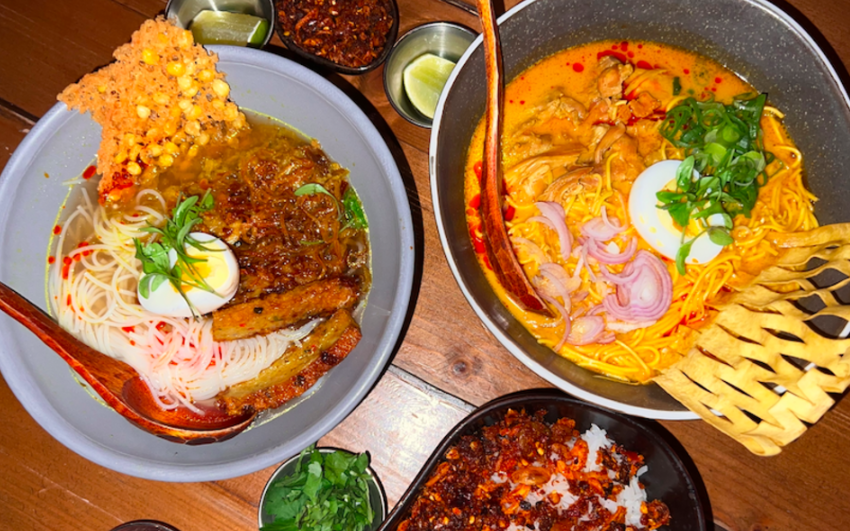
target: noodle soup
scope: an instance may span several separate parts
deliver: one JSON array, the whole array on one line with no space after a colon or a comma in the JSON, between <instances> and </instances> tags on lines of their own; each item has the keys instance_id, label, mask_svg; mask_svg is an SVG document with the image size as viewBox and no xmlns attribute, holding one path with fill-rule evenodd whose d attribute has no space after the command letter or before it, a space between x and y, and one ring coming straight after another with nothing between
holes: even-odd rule
<instances>
[{"instance_id":1,"label":"noodle soup","mask_svg":"<svg viewBox=\"0 0 850 531\"><path fill-rule=\"evenodd\" d=\"M100 204L91 179L74 183L64 212L68 213L51 245L54 251L48 271L48 292L52 309L61 325L94 349L126 362L138 371L163 409L200 402L222 400L223 393L241 385L244 393L219 407L260 410L275 407L310 388L309 373L314 381L356 346L359 331L350 314L364 305L371 282L369 244L365 217L354 223L346 209L360 205L344 169L329 159L317 143L265 118L251 116L250 126L222 141L214 141L183 157L167 170L143 174L139 191L128 202ZM158 240L149 232L151 227L163 228L185 198L210 196L212 204L192 230L218 237L236 256L239 273L235 296L221 308L193 318L157 314L141 306L139 284L147 272L139 258L140 247ZM311 293L315 286L322 286L312 300L319 306L288 316L291 324L276 327L273 322L280 313L269 301L284 301L292 293ZM301 345L319 340L337 347L340 331L329 330L328 322L345 323L343 338L348 338L334 363L302 356ZM335 306L326 306L339 285L349 297ZM288 365L291 375L269 375L276 363ZM244 320L238 312L247 306L253 319ZM298 382L298 393L284 388ZM262 403L253 400L258 393L265 393ZM182 285L189 294L198 288Z\"/></svg>"},{"instance_id":2,"label":"noodle soup","mask_svg":"<svg viewBox=\"0 0 850 531\"><path fill-rule=\"evenodd\" d=\"M802 182L802 157L782 125L783 114L758 97L755 89L716 62L688 51L656 43L603 41L565 50L543 60L517 76L506 88L504 110L502 209L516 257L551 315L524 308L501 286L489 260L486 236L481 229L481 166L484 129L482 120L471 141L465 169L466 218L472 243L485 276L504 305L543 344L574 363L618 380L645 383L678 360L693 342L696 333L716 315L715 306L775 260L780 250L767 238L769 231L792 232L816 228L812 205L814 199ZM688 108L709 117L725 115L737 127L735 113L758 107L760 131L752 135L752 162L755 178L750 189L752 204L739 205L723 195L722 208L703 201L680 226L672 212L703 200L677 187L677 163L658 166L674 169L649 193L634 184L659 162L684 159L693 153L705 160L705 150L733 148L744 141L710 138L711 147L685 148L689 124L684 122ZM661 232L673 235L673 252L663 252ZM645 217L657 216L662 221L640 234ZM653 303L639 308L635 301L644 296ZM713 167L705 167L699 178L712 176ZM699 193L718 191L705 185ZM726 164L721 153L714 165ZM673 198L664 206L660 197ZM707 211L694 217L701 207Z\"/></svg>"}]
</instances>

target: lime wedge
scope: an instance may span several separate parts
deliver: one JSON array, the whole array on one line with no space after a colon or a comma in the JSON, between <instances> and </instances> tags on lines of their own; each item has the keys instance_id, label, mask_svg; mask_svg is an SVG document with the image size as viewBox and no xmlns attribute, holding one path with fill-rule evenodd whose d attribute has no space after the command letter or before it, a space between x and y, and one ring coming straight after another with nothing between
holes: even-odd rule
<instances>
[{"instance_id":1,"label":"lime wedge","mask_svg":"<svg viewBox=\"0 0 850 531\"><path fill-rule=\"evenodd\" d=\"M424 115L433 119L438 101L443 88L456 63L432 54L428 53L415 59L404 69L403 80L405 91L409 99L416 109Z\"/></svg>"},{"instance_id":2,"label":"lime wedge","mask_svg":"<svg viewBox=\"0 0 850 531\"><path fill-rule=\"evenodd\" d=\"M246 14L206 10L202 10L193 20L190 27L196 42L203 44L224 44L242 46L250 45L255 46L261 46L264 42L269 29L268 21L260 17Z\"/></svg>"}]
</instances>

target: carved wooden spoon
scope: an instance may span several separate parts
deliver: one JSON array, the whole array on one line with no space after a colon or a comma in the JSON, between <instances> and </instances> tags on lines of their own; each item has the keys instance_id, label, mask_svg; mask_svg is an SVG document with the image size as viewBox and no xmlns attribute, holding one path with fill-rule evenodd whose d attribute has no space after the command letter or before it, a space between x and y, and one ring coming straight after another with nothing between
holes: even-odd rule
<instances>
[{"instance_id":1,"label":"carved wooden spoon","mask_svg":"<svg viewBox=\"0 0 850 531\"><path fill-rule=\"evenodd\" d=\"M184 407L166 411L159 408L149 390L136 371L126 363L114 359L87 346L61 327L39 308L0 281L0 309L22 324L65 360L113 409L139 428L170 441L183 444L196 445L223 441L237 435L249 426L256 414L252 413L235 416L228 415L214 406L198 406L202 411L202 415Z\"/></svg>"},{"instance_id":2,"label":"carved wooden spoon","mask_svg":"<svg viewBox=\"0 0 850 531\"><path fill-rule=\"evenodd\" d=\"M514 252L507 230L502 209L502 189L501 147L503 98L503 69L499 34L491 0L477 0L478 11L483 28L483 41L487 82L487 98L485 126L484 155L482 161L482 189L480 205L484 238L489 259L500 284L524 309L551 316L551 312L535 291L524 272Z\"/></svg>"}]
</instances>

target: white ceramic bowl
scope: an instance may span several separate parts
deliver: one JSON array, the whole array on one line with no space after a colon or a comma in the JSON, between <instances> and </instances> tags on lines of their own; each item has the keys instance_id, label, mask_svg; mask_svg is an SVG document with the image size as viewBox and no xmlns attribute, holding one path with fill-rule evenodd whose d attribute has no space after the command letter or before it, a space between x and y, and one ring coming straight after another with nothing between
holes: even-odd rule
<instances>
[{"instance_id":1,"label":"white ceramic bowl","mask_svg":"<svg viewBox=\"0 0 850 531\"><path fill-rule=\"evenodd\" d=\"M369 220L373 262L373 284L361 325L363 337L356 349L308 393L284 406L285 414L225 442L202 446L183 446L157 438L134 427L115 412L99 404L77 382L66 364L33 335L4 315L0 315L0 371L19 400L40 425L67 447L98 464L133 476L166 481L208 481L244 475L272 465L300 451L336 426L364 397L383 370L394 349L406 315L413 277L414 241L408 200L397 166L384 140L363 112L343 92L312 71L286 59L258 50L223 46L210 48L220 55L219 68L228 75L234 101L244 108L277 118L308 136L318 139L329 156L351 171L350 178L361 198ZM46 306L45 281L49 237L68 189L61 183L79 175L92 162L98 147L101 129L88 116L68 111L59 103L40 120L18 148L0 178L0 279L37 304Z\"/></svg>"}]
</instances>

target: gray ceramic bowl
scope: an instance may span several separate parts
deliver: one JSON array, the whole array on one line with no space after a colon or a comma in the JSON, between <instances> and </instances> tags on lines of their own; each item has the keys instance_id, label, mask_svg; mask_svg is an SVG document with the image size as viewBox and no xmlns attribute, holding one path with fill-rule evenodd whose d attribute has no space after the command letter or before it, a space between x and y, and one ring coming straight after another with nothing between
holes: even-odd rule
<instances>
[{"instance_id":1,"label":"gray ceramic bowl","mask_svg":"<svg viewBox=\"0 0 850 531\"><path fill-rule=\"evenodd\" d=\"M821 224L850 220L850 190L844 176L850 164L850 101L832 65L810 35L785 12L763 0L601 0L591 3L574 0L539 0L522 3L499 18L506 79L510 80L537 61L560 50L588 42L607 39L659 41L692 50L721 62L769 96L771 101L786 113L785 125L803 153L810 187L820 199L815 210ZM656 386L630 386L606 380L561 358L537 342L496 298L478 267L463 215L463 171L468 143L485 107L483 55L480 36L455 68L438 105L430 146L430 172L434 207L441 240L451 268L466 297L486 326L513 355L549 382L578 397L622 412L659 419L692 419L697 417Z\"/></svg>"},{"instance_id":2,"label":"gray ceramic bowl","mask_svg":"<svg viewBox=\"0 0 850 531\"><path fill-rule=\"evenodd\" d=\"M244 475L278 463L311 444L339 423L364 397L383 370L398 339L410 297L414 259L413 232L407 196L394 159L379 133L361 110L332 83L296 63L262 51L232 47L210 47L220 55L220 69L228 74L234 101L246 108L280 119L310 137L317 138L332 158L352 171L350 177L362 200L369 220L373 260L373 286L361 324L363 337L357 348L306 395L284 406L285 414L225 442L195 447L176 445L143 432L91 398L76 381L65 363L28 331L4 315L0 316L0 371L19 400L42 427L70 449L101 465L130 475L165 481L208 481ZM91 162L99 145L100 129L90 118L57 105L38 122L16 151L0 178L0 279L37 304L46 305L45 274L49 236L68 189L61 183L80 174Z\"/></svg>"},{"instance_id":3,"label":"gray ceramic bowl","mask_svg":"<svg viewBox=\"0 0 850 531\"><path fill-rule=\"evenodd\" d=\"M366 470L370 503L375 518L368 528L358 531L373 531L379 527L386 517L388 511L386 494L376 473L370 465ZM273 522L275 518L264 511L268 489L277 479L291 475L297 470L296 466L298 462L299 455L295 455L280 465L268 480L260 498L258 509L258 524L260 528ZM317 450L324 454L339 451L351 454L346 450L328 447L322 447Z\"/></svg>"}]
</instances>

